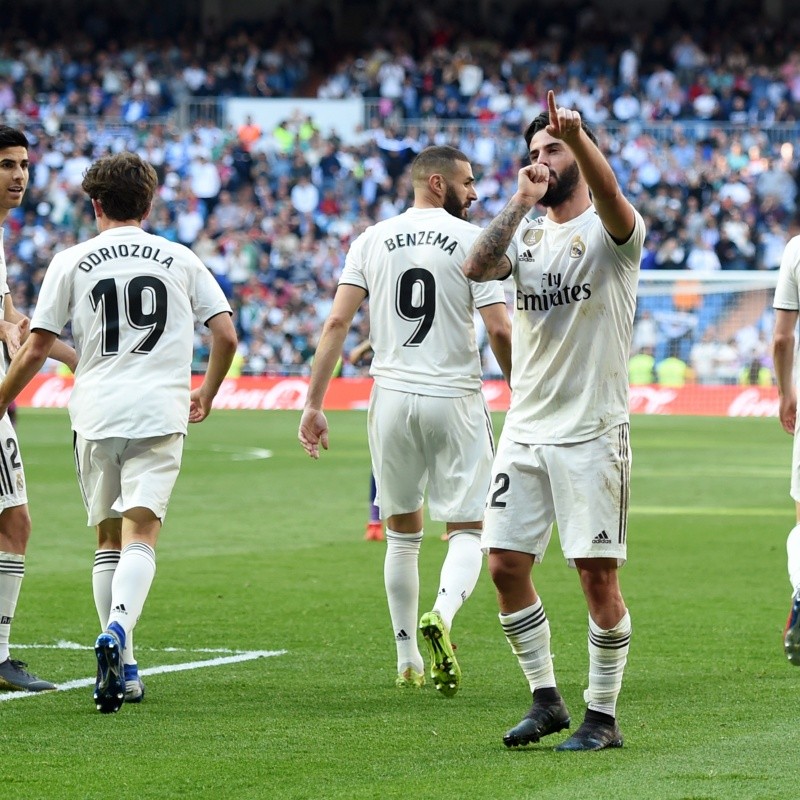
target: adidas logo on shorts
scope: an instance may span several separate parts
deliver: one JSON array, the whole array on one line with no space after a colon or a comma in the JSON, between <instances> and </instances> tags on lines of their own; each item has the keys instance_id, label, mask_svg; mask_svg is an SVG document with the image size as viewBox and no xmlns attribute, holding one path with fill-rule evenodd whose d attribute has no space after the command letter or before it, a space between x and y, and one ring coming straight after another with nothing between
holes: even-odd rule
<instances>
[{"instance_id":1,"label":"adidas logo on shorts","mask_svg":"<svg viewBox=\"0 0 800 800\"><path fill-rule=\"evenodd\" d=\"M611 540L605 530L602 530L599 534L592 539L592 544L610 544Z\"/></svg>"}]
</instances>

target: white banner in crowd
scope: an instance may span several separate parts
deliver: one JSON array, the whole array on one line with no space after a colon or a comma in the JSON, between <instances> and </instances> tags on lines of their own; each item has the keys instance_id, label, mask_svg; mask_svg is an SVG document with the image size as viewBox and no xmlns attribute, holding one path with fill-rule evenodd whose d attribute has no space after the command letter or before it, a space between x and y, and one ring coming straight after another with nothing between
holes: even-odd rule
<instances>
[{"instance_id":1,"label":"white banner in crowd","mask_svg":"<svg viewBox=\"0 0 800 800\"><path fill-rule=\"evenodd\" d=\"M323 136L327 137L334 133L346 144L356 143L359 129L363 124L365 116L363 99L359 98L332 100L305 98L274 99L270 98L248 98L229 98L226 102L226 121L235 128L245 123L248 116L267 134L283 121L298 122L309 116Z\"/></svg>"}]
</instances>

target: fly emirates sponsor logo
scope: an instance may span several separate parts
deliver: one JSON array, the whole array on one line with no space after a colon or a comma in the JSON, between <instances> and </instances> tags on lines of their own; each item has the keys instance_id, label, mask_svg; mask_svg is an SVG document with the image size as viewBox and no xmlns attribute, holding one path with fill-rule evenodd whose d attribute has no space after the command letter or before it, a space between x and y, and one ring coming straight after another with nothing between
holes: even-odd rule
<instances>
[{"instance_id":1,"label":"fly emirates sponsor logo","mask_svg":"<svg viewBox=\"0 0 800 800\"><path fill-rule=\"evenodd\" d=\"M545 273L542 278L540 291L528 292L521 288L517 289L516 296L516 306L519 311L538 311L545 312L555 307L568 305L589 299L592 294L590 282L572 285L564 283L561 273Z\"/></svg>"}]
</instances>

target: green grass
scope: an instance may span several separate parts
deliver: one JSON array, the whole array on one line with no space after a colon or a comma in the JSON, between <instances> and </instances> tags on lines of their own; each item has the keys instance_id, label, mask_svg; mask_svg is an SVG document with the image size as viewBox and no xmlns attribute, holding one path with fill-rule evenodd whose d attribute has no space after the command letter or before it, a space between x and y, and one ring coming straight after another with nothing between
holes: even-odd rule
<instances>
[{"instance_id":1,"label":"green grass","mask_svg":"<svg viewBox=\"0 0 800 800\"><path fill-rule=\"evenodd\" d=\"M486 572L453 628L465 682L453 701L441 700L430 686L417 693L394 690L394 649L382 583L383 544L362 541L367 512L369 467L364 413L331 413L331 450L314 464L296 443L297 412L218 412L189 432L183 468L158 548L158 573L135 638L142 668L216 657L196 649L288 650L286 655L148 677L146 702L104 717L93 709L89 687L0 703L0 747L4 795L15 800L62 798L207 798L493 800L611 798L630 800L787 798L794 795L797 671L785 662L780 638L789 599L784 540L794 521L788 490L791 442L774 420L635 417L632 426L634 457L628 563L621 576L635 631L618 713L627 746L597 754L556 754L550 741L515 752L504 749L500 736L528 709L528 689L500 631L492 585ZM23 592L14 625L13 643L52 645L65 641L91 645L98 631L89 580L94 549L72 470L69 424L64 412L22 410L19 429L34 525ZM575 573L566 567L555 540L535 576L551 622L556 675L575 720L582 715L586 669L586 613ZM20 649L16 651L41 676L64 682L93 675L92 650ZM428 523L421 561L423 611L433 602L444 549L440 524ZM271 459L238 460L250 448L269 449Z\"/></svg>"}]
</instances>

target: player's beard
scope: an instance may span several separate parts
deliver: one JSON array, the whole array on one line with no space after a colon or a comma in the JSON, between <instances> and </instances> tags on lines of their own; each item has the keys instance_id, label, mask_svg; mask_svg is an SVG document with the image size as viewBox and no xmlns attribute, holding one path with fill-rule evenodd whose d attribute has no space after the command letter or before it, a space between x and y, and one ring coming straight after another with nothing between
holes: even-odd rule
<instances>
[{"instance_id":1,"label":"player's beard","mask_svg":"<svg viewBox=\"0 0 800 800\"><path fill-rule=\"evenodd\" d=\"M448 213L457 218L466 220L468 216L468 207L461 202L452 186L448 182L443 202L443 207Z\"/></svg>"},{"instance_id":2,"label":"player's beard","mask_svg":"<svg viewBox=\"0 0 800 800\"><path fill-rule=\"evenodd\" d=\"M542 206L549 207L555 207L559 206L568 200L573 193L580 179L580 172L576 161L564 169L561 174L555 176L555 183L547 189L544 195L539 201Z\"/></svg>"}]
</instances>

